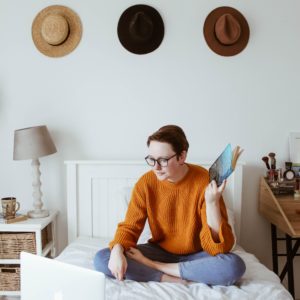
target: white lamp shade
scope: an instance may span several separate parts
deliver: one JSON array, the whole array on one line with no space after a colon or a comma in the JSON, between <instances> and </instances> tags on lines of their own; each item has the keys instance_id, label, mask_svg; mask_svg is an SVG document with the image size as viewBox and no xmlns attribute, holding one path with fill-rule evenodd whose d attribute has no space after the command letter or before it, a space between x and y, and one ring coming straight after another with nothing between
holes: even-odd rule
<instances>
[{"instance_id":1,"label":"white lamp shade","mask_svg":"<svg viewBox=\"0 0 300 300\"><path fill-rule=\"evenodd\" d=\"M16 160L37 159L37 158L55 153L57 150L53 142L47 127L43 125L44 126L38 126L26 128L15 130L14 135L14 148L13 159Z\"/></svg>"}]
</instances>

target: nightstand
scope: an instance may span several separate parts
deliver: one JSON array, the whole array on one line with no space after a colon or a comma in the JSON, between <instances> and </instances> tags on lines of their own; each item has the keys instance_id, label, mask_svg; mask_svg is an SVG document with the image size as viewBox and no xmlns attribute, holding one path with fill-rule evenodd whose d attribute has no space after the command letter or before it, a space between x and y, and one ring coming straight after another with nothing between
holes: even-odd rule
<instances>
[{"instance_id":1,"label":"nightstand","mask_svg":"<svg viewBox=\"0 0 300 300\"><path fill-rule=\"evenodd\" d=\"M265 178L262 176L260 184L259 211L271 224L272 251L273 263L273 271L278 275L278 256L286 256L286 262L279 276L282 281L287 273L288 276L288 289L294 298L294 283L293 260L295 256L299 256L298 251L300 244L300 200L292 195L274 195ZM277 241L285 241L285 253L278 253ZM285 237L281 238L277 237L277 229L285 233Z\"/></svg>"},{"instance_id":2,"label":"nightstand","mask_svg":"<svg viewBox=\"0 0 300 300\"><path fill-rule=\"evenodd\" d=\"M24 251L36 254L41 256L56 257L56 219L59 211L51 211L49 216L45 218L33 219L29 219L25 221L9 224L0 224L0 295L20 295L20 252Z\"/></svg>"}]
</instances>

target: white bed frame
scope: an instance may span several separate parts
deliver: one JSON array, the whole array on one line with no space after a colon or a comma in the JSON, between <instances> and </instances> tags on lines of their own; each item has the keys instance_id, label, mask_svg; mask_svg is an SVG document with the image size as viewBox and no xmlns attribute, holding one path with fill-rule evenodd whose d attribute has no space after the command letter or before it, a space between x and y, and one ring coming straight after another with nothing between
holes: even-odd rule
<instances>
[{"instance_id":1,"label":"white bed frame","mask_svg":"<svg viewBox=\"0 0 300 300\"><path fill-rule=\"evenodd\" d=\"M144 161L65 161L67 172L67 207L68 229L68 243L72 242L77 238L83 236L102 238L112 238L118 224L124 216L124 190L129 187L132 187L139 177L144 173L150 169ZM242 186L243 164L238 163L234 172L228 180L224 196L227 207L234 211L235 219L235 231L237 238L239 244L240 234L242 191ZM208 169L211 163L196 163Z\"/></svg>"}]
</instances>

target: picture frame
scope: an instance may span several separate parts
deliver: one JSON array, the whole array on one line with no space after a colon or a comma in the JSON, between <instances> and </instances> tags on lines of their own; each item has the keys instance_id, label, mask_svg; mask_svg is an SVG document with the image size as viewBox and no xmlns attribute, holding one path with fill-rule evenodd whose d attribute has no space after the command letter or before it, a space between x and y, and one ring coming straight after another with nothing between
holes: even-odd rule
<instances>
[{"instance_id":1,"label":"picture frame","mask_svg":"<svg viewBox=\"0 0 300 300\"><path fill-rule=\"evenodd\" d=\"M293 164L294 166L296 165L300 166L300 132L291 132L289 136L289 144L290 160Z\"/></svg>"}]
</instances>

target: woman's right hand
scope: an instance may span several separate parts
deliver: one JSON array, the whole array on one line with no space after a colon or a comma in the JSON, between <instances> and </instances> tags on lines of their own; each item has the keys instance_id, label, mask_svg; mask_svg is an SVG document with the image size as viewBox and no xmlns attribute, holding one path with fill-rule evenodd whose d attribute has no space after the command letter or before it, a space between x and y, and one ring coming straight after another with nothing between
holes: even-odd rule
<instances>
[{"instance_id":1,"label":"woman's right hand","mask_svg":"<svg viewBox=\"0 0 300 300\"><path fill-rule=\"evenodd\" d=\"M124 250L123 248L120 244L116 244L111 251L111 253L110 258L108 263L108 267L114 277L119 280L123 280L124 279L124 275L127 269L127 262L126 258L124 254Z\"/></svg>"}]
</instances>

